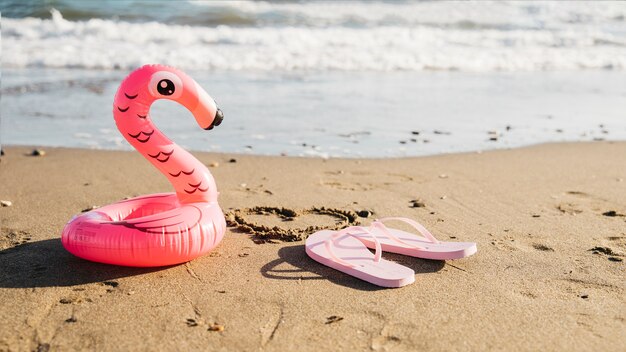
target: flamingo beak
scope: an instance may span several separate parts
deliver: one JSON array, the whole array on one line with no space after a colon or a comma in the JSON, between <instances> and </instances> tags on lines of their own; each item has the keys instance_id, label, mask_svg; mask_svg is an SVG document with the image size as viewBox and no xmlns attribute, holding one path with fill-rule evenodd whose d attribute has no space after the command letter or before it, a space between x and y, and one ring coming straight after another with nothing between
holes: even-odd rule
<instances>
[{"instance_id":1,"label":"flamingo beak","mask_svg":"<svg viewBox=\"0 0 626 352\"><path fill-rule=\"evenodd\" d=\"M215 126L219 126L222 122L224 118L223 111L222 113L221 109L217 108L217 111L214 119L210 126L206 129L208 130L212 130Z\"/></svg>"},{"instance_id":2,"label":"flamingo beak","mask_svg":"<svg viewBox=\"0 0 626 352\"><path fill-rule=\"evenodd\" d=\"M221 124L224 118L223 112L218 108L213 98L211 98L205 90L196 83L196 90L198 105L191 111L200 127L206 130L210 130Z\"/></svg>"}]
</instances>

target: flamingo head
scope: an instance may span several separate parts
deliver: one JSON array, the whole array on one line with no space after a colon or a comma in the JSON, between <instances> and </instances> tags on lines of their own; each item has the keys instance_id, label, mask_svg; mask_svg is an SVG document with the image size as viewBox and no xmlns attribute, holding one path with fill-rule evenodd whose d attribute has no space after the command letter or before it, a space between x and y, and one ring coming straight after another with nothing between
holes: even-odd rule
<instances>
[{"instance_id":1,"label":"flamingo head","mask_svg":"<svg viewBox=\"0 0 626 352\"><path fill-rule=\"evenodd\" d=\"M172 67L161 65L145 65L132 73L123 86L128 85L125 90L132 92L148 92L141 94L143 102L149 105L154 101L160 99L167 99L180 103L192 113L200 127L207 130L211 130L216 126L220 125L223 120L224 116L222 112L218 107L214 99L193 79L183 72Z\"/></svg>"}]
</instances>

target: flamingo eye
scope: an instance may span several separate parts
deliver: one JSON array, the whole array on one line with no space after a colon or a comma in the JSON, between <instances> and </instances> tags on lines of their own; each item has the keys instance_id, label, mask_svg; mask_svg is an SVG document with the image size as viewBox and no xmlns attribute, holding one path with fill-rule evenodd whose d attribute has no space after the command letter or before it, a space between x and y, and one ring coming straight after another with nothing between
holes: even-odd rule
<instances>
[{"instance_id":1,"label":"flamingo eye","mask_svg":"<svg viewBox=\"0 0 626 352\"><path fill-rule=\"evenodd\" d=\"M166 79L160 80L157 85L157 91L162 95L168 96L173 94L175 90L175 88L174 84L171 80Z\"/></svg>"},{"instance_id":2,"label":"flamingo eye","mask_svg":"<svg viewBox=\"0 0 626 352\"><path fill-rule=\"evenodd\" d=\"M171 72L165 71L161 71L153 74L148 87L151 94L156 98L162 98L175 99L181 96L183 88L183 84L181 79L175 74Z\"/></svg>"}]
</instances>

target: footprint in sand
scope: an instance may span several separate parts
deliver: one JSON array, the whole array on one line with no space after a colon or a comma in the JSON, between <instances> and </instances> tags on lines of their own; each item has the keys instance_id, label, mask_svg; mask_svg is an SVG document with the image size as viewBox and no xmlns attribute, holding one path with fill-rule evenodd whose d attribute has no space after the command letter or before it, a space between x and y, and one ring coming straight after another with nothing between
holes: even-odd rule
<instances>
[{"instance_id":1,"label":"footprint in sand","mask_svg":"<svg viewBox=\"0 0 626 352\"><path fill-rule=\"evenodd\" d=\"M626 217L626 210L621 206L603 198L580 191L568 191L563 194L555 198L562 200L554 207L562 214L573 215L584 213L594 213L608 217Z\"/></svg>"},{"instance_id":2,"label":"footprint in sand","mask_svg":"<svg viewBox=\"0 0 626 352\"><path fill-rule=\"evenodd\" d=\"M36 264L31 267L31 270L30 277L34 279L37 278L45 277L46 276L46 272L49 268L45 266L40 264Z\"/></svg>"},{"instance_id":3,"label":"footprint in sand","mask_svg":"<svg viewBox=\"0 0 626 352\"><path fill-rule=\"evenodd\" d=\"M626 256L626 236L616 236L612 237L609 237L602 241L602 245L594 247L588 250L593 254L596 255L606 256L609 261L618 262L622 262Z\"/></svg>"},{"instance_id":4,"label":"footprint in sand","mask_svg":"<svg viewBox=\"0 0 626 352\"><path fill-rule=\"evenodd\" d=\"M365 171L359 171L345 172L341 169L336 171L327 171L323 174L335 176L335 177L321 180L320 184L327 187L335 189L351 191L368 191L384 185L385 186L406 182L410 182L415 181L413 177L408 175L393 173L382 174Z\"/></svg>"},{"instance_id":5,"label":"footprint in sand","mask_svg":"<svg viewBox=\"0 0 626 352\"><path fill-rule=\"evenodd\" d=\"M237 228L238 230L253 234L257 238L263 240L279 239L289 241L303 240L310 234L323 229L337 230L347 226L359 224L358 217L355 211L321 207L314 207L307 209L296 210L285 208L259 206L253 208L235 209L225 214L228 226Z\"/></svg>"},{"instance_id":6,"label":"footprint in sand","mask_svg":"<svg viewBox=\"0 0 626 352\"><path fill-rule=\"evenodd\" d=\"M349 183L344 183L337 180L321 180L320 184L327 187L340 190L353 191L368 191L374 189L374 185L370 184L363 184L359 182Z\"/></svg>"},{"instance_id":7,"label":"footprint in sand","mask_svg":"<svg viewBox=\"0 0 626 352\"><path fill-rule=\"evenodd\" d=\"M491 245L500 250L509 251L515 251L519 250L523 252L528 252L539 251L548 253L551 252L555 252L555 249L543 243L533 240L532 236L513 232L509 229L505 229L506 235L503 235L497 238L492 236Z\"/></svg>"},{"instance_id":8,"label":"footprint in sand","mask_svg":"<svg viewBox=\"0 0 626 352\"><path fill-rule=\"evenodd\" d=\"M94 301L90 296L93 296L95 294L101 297L106 293L107 294L113 293L119 290L119 282L110 280L112 281L106 281L100 282L95 285L92 285L84 287L77 287L73 288L71 293L63 296L59 299L59 303L64 305L67 304L81 304L86 302L90 303ZM106 290L103 293L102 289Z\"/></svg>"},{"instance_id":9,"label":"footprint in sand","mask_svg":"<svg viewBox=\"0 0 626 352\"><path fill-rule=\"evenodd\" d=\"M0 250L18 246L18 245L22 245L27 243L31 240L31 236L28 232L20 230L3 230L0 239Z\"/></svg>"},{"instance_id":10,"label":"footprint in sand","mask_svg":"<svg viewBox=\"0 0 626 352\"><path fill-rule=\"evenodd\" d=\"M535 249L540 251L549 252L554 252L554 249L546 245L538 243L535 243L531 246Z\"/></svg>"}]
</instances>

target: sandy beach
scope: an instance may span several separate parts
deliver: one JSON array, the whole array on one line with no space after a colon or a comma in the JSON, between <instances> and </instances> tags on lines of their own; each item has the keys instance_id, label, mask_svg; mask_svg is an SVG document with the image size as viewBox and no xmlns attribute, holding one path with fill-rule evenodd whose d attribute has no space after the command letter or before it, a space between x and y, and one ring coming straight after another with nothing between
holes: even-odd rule
<instances>
[{"instance_id":1,"label":"sandy beach","mask_svg":"<svg viewBox=\"0 0 626 352\"><path fill-rule=\"evenodd\" d=\"M134 152L45 148L46 156L29 156L32 147L6 147L0 162L0 199L13 202L0 210L0 351L132 350L299 351L344 350L404 351L413 350L622 350L626 344L626 311L624 263L626 252L626 143L596 142L542 145L519 149L401 159L314 159L194 153L214 173L220 193L220 204L231 220L227 234L215 252L183 265L149 269L126 268L86 262L64 251L59 238L62 227L75 213L137 195L171 190L167 180ZM387 254L383 256L416 270L416 283L400 289L382 289L319 264L306 256L302 239L308 226L345 226L349 220L367 225L373 218L394 215L417 219L442 240L477 241L479 253L467 259L439 262ZM245 226L257 228L277 226L291 241L244 232ZM271 213L273 208L285 208L301 215L287 222ZM321 215L309 209L328 208L333 215ZM266 207L266 213L251 210L255 207ZM370 218L353 217L357 212Z\"/></svg>"}]
</instances>

